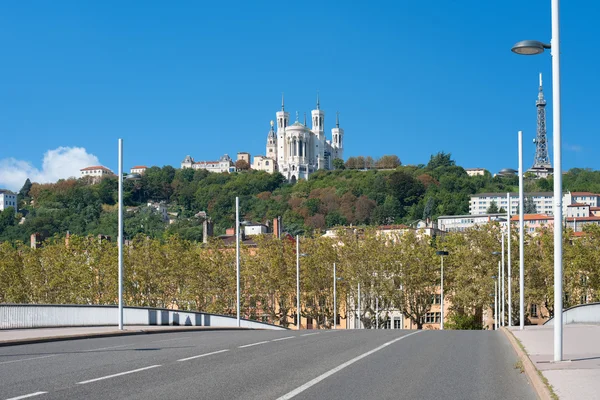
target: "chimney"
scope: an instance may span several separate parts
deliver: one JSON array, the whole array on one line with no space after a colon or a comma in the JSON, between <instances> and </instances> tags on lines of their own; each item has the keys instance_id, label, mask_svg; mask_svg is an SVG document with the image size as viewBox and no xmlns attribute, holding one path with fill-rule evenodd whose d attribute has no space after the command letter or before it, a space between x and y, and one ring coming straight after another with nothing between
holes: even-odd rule
<instances>
[{"instance_id":1,"label":"chimney","mask_svg":"<svg viewBox=\"0 0 600 400\"><path fill-rule=\"evenodd\" d=\"M279 238L280 236L279 217L273 219L273 234L275 238Z\"/></svg>"},{"instance_id":2,"label":"chimney","mask_svg":"<svg viewBox=\"0 0 600 400\"><path fill-rule=\"evenodd\" d=\"M208 238L213 236L213 223L209 219L205 219L203 222L203 243L208 243Z\"/></svg>"},{"instance_id":3,"label":"chimney","mask_svg":"<svg viewBox=\"0 0 600 400\"><path fill-rule=\"evenodd\" d=\"M36 249L41 247L41 234L39 233L35 233L30 236L31 247L32 249Z\"/></svg>"},{"instance_id":4,"label":"chimney","mask_svg":"<svg viewBox=\"0 0 600 400\"><path fill-rule=\"evenodd\" d=\"M70 233L68 230L65 237L65 247L68 248L69 248L70 240Z\"/></svg>"}]
</instances>

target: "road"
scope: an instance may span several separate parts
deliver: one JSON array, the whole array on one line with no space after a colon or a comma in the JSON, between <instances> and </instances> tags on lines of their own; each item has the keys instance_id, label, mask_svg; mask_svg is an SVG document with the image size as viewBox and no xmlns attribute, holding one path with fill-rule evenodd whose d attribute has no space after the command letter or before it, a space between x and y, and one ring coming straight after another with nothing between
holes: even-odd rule
<instances>
[{"instance_id":1,"label":"road","mask_svg":"<svg viewBox=\"0 0 600 400\"><path fill-rule=\"evenodd\" d=\"M536 399L535 395L526 378L516 367L516 354L502 333L490 331L318 330L314 331L231 331L187 332L75 340L14 346L0 348L0 399L274 399L392 399L407 398L430 399Z\"/></svg>"}]
</instances>

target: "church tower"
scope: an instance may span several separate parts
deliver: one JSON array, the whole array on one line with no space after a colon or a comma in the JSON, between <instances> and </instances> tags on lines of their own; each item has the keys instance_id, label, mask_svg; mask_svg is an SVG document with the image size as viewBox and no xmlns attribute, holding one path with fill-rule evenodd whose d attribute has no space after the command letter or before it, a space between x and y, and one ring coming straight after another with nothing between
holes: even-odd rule
<instances>
[{"instance_id":1,"label":"church tower","mask_svg":"<svg viewBox=\"0 0 600 400\"><path fill-rule=\"evenodd\" d=\"M274 159L272 160L277 160L277 136L274 130L274 121L270 120L270 130L267 139L266 152L265 156Z\"/></svg>"},{"instance_id":2,"label":"church tower","mask_svg":"<svg viewBox=\"0 0 600 400\"><path fill-rule=\"evenodd\" d=\"M319 95L317 92L317 98L316 109L311 111L312 119L312 130L317 136L322 137L324 136L324 119L325 113L320 108L320 102Z\"/></svg>"},{"instance_id":3,"label":"church tower","mask_svg":"<svg viewBox=\"0 0 600 400\"><path fill-rule=\"evenodd\" d=\"M339 119L339 112L336 112L336 127L331 130L332 136L331 146L334 154L332 154L332 159L338 158L343 159L343 143L344 129L340 128Z\"/></svg>"},{"instance_id":4,"label":"church tower","mask_svg":"<svg viewBox=\"0 0 600 400\"><path fill-rule=\"evenodd\" d=\"M277 157L276 160L279 165L283 165L285 160L286 155L285 152L286 148L285 143L286 140L285 135L285 131L289 124L289 113L285 111L284 100L284 96L282 93L282 99L281 110L276 113L277 125L277 131L276 135L277 137L275 153Z\"/></svg>"}]
</instances>

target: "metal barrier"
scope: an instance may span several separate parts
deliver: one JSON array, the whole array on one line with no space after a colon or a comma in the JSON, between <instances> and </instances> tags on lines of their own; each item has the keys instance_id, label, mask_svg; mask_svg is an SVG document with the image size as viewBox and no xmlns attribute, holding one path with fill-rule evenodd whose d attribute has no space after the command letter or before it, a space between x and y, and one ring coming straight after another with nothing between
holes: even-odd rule
<instances>
[{"instance_id":1,"label":"metal barrier","mask_svg":"<svg viewBox=\"0 0 600 400\"><path fill-rule=\"evenodd\" d=\"M600 302L594 302L596 303L583 304L571 307L563 311L563 324L600 324ZM545 322L544 325L554 325L554 317Z\"/></svg>"},{"instance_id":2,"label":"metal barrier","mask_svg":"<svg viewBox=\"0 0 600 400\"><path fill-rule=\"evenodd\" d=\"M27 304L0 304L0 329L40 328L49 327L100 326L107 326L118 325L118 306L78 305L49 305ZM238 327L236 317L206 313L157 308L129 307L124 307L123 317L125 325L164 325ZM242 328L259 329L286 330L283 327L251 320L242 319L240 323Z\"/></svg>"}]
</instances>

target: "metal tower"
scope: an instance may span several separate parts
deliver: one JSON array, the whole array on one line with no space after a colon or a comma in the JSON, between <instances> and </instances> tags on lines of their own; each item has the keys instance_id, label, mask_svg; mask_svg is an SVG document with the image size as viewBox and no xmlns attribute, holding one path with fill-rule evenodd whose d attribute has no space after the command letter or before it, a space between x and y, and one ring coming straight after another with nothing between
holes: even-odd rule
<instances>
[{"instance_id":1,"label":"metal tower","mask_svg":"<svg viewBox=\"0 0 600 400\"><path fill-rule=\"evenodd\" d=\"M539 91L536 103L537 113L537 132L536 137L533 141L536 145L536 150L533 167L527 172L532 172L541 177L545 177L552 173L552 167L549 160L547 143L546 126L546 115L545 110L546 102L543 94L542 75L540 72L539 79Z\"/></svg>"}]
</instances>

